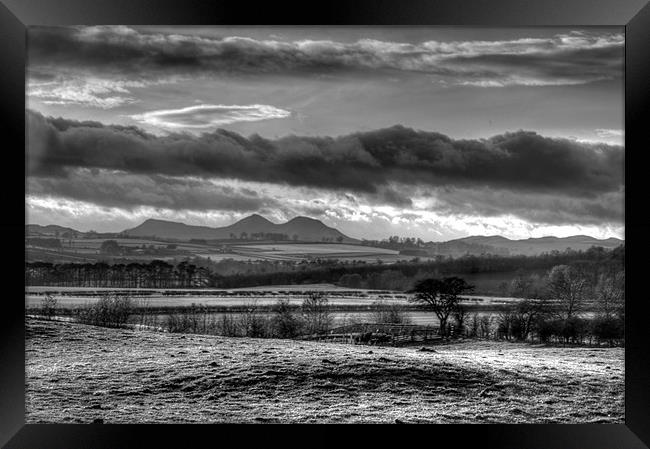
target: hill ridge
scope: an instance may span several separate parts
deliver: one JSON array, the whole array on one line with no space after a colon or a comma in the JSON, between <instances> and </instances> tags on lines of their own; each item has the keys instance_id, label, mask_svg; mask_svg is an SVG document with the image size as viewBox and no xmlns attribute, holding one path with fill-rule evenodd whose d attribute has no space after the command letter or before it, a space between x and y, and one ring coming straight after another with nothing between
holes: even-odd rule
<instances>
[{"instance_id":1,"label":"hill ridge","mask_svg":"<svg viewBox=\"0 0 650 449\"><path fill-rule=\"evenodd\" d=\"M184 240L195 239L218 239L249 238L253 234L266 234L284 235L287 240L302 241L327 241L347 243L354 243L359 241L342 233L335 228L327 226L319 220L302 216L297 216L283 223L275 223L258 214L253 214L243 218L232 224L220 227L196 226L177 222L160 220L156 221L146 220L138 226L122 231L122 233L131 236L155 236L161 238L171 238Z\"/></svg>"}]
</instances>

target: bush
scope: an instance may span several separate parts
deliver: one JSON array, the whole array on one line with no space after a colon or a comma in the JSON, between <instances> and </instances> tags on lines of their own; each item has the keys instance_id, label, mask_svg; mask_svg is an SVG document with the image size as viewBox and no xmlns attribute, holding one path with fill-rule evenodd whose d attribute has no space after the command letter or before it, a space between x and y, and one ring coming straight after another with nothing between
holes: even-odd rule
<instances>
[{"instance_id":1,"label":"bush","mask_svg":"<svg viewBox=\"0 0 650 449\"><path fill-rule=\"evenodd\" d=\"M587 320L574 316L564 321L564 324L562 330L562 336L565 342L578 343L582 343L588 334L589 327L589 323Z\"/></svg>"},{"instance_id":2,"label":"bush","mask_svg":"<svg viewBox=\"0 0 650 449\"><path fill-rule=\"evenodd\" d=\"M562 320L556 319L539 319L536 325L538 335L540 342L545 343L551 342L555 336L556 338L562 334L562 329L563 325Z\"/></svg>"},{"instance_id":3,"label":"bush","mask_svg":"<svg viewBox=\"0 0 650 449\"><path fill-rule=\"evenodd\" d=\"M527 339L530 331L526 324L526 316L521 314L518 310L513 311L505 311L500 313L497 317L497 334L499 338L504 338L507 340L513 340L522 341Z\"/></svg>"},{"instance_id":4,"label":"bush","mask_svg":"<svg viewBox=\"0 0 650 449\"><path fill-rule=\"evenodd\" d=\"M479 333L480 338L489 338L491 333L492 317L488 315L482 315L479 319L479 328L478 326Z\"/></svg>"},{"instance_id":5,"label":"bush","mask_svg":"<svg viewBox=\"0 0 650 449\"><path fill-rule=\"evenodd\" d=\"M293 338L300 335L303 325L300 319L295 314L287 300L279 300L274 307L274 315L271 321L273 336L280 338Z\"/></svg>"},{"instance_id":6,"label":"bush","mask_svg":"<svg viewBox=\"0 0 650 449\"><path fill-rule=\"evenodd\" d=\"M468 327L467 335L471 338L475 338L479 336L479 317L477 313L476 312L471 315L470 323Z\"/></svg>"},{"instance_id":7,"label":"bush","mask_svg":"<svg viewBox=\"0 0 650 449\"><path fill-rule=\"evenodd\" d=\"M461 336L465 334L466 328L465 322L467 321L468 313L467 309L463 305L458 304L455 309L452 313L452 317L454 318L454 330L453 332L455 336Z\"/></svg>"},{"instance_id":8,"label":"bush","mask_svg":"<svg viewBox=\"0 0 650 449\"><path fill-rule=\"evenodd\" d=\"M228 313L224 313L221 317L218 328L220 335L231 337L239 336L239 326L237 321L233 315Z\"/></svg>"},{"instance_id":9,"label":"bush","mask_svg":"<svg viewBox=\"0 0 650 449\"><path fill-rule=\"evenodd\" d=\"M574 316L568 319L541 319L537 322L536 327L540 342L545 343L553 341L567 343L583 343L585 338L589 336L591 326L590 321L585 319Z\"/></svg>"},{"instance_id":10,"label":"bush","mask_svg":"<svg viewBox=\"0 0 650 449\"><path fill-rule=\"evenodd\" d=\"M48 319L52 319L52 317L56 314L57 300L55 297L47 293L45 297L41 302L41 306L39 312L42 316Z\"/></svg>"},{"instance_id":11,"label":"bush","mask_svg":"<svg viewBox=\"0 0 650 449\"><path fill-rule=\"evenodd\" d=\"M122 327L127 321L131 313L132 307L132 300L129 296L123 295L103 295L97 302L77 310L76 319L79 323L108 327Z\"/></svg>"},{"instance_id":12,"label":"bush","mask_svg":"<svg viewBox=\"0 0 650 449\"><path fill-rule=\"evenodd\" d=\"M261 338L268 337L271 332L271 324L266 316L260 313L259 313L256 299L247 303L245 313L239 316L239 320L238 327L243 335L246 337Z\"/></svg>"},{"instance_id":13,"label":"bush","mask_svg":"<svg viewBox=\"0 0 650 449\"><path fill-rule=\"evenodd\" d=\"M591 331L598 342L608 342L611 346L615 341L620 341L624 339L624 322L620 318L612 317L602 316L594 319L591 324Z\"/></svg>"},{"instance_id":14,"label":"bush","mask_svg":"<svg viewBox=\"0 0 650 449\"><path fill-rule=\"evenodd\" d=\"M514 319L514 315L511 311L506 311L500 313L497 317L497 327L496 331L498 339L503 339L510 340L512 337L512 327Z\"/></svg>"}]
</instances>

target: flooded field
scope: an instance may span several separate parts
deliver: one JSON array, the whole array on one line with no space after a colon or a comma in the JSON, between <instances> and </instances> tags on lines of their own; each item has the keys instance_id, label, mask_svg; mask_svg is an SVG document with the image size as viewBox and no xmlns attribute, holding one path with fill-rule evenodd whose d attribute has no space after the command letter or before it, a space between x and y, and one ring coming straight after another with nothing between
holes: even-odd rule
<instances>
[{"instance_id":1,"label":"flooded field","mask_svg":"<svg viewBox=\"0 0 650 449\"><path fill-rule=\"evenodd\" d=\"M424 310L408 300L412 295L404 292L357 289L347 289L328 284L315 284L299 286L280 286L225 290L205 289L134 289L59 287L27 287L25 301L26 312L39 308L46 293L54 296L57 300L57 307L61 315L69 315L73 309L90 305L96 302L105 294L129 294L133 300L134 312L128 321L134 325L145 321L153 326L164 326L168 315L187 313L194 307L198 308L202 320L209 322L219 322L225 314L236 320L241 319L246 310L255 309L258 316L269 320L273 314L273 308L280 300L288 302L297 311L310 292L317 291L328 297L333 327L357 323L374 323L377 303L400 306L406 323L418 325L439 326L439 320L433 312ZM517 303L520 298L466 295L462 302L468 311L468 322L475 315L480 317L489 316L493 322L501 311ZM586 311L585 318L594 314Z\"/></svg>"},{"instance_id":2,"label":"flooded field","mask_svg":"<svg viewBox=\"0 0 650 449\"><path fill-rule=\"evenodd\" d=\"M300 305L310 292L318 292L324 295L332 306L367 306L376 301L409 306L408 300L412 295L404 292L383 290L351 289L327 284L312 284L314 285L268 286L224 290L214 289L138 289L59 287L26 287L25 304L27 308L38 307L46 294L50 294L56 298L59 307L75 307L96 302L103 294L129 294L136 303L145 303L152 307L180 307L189 306L193 303L209 307L214 306L234 307L247 305L253 302L259 306L271 306L279 300L285 300L294 305ZM464 303L469 306L474 305L484 307L497 307L516 303L520 298L474 295L463 295Z\"/></svg>"}]
</instances>

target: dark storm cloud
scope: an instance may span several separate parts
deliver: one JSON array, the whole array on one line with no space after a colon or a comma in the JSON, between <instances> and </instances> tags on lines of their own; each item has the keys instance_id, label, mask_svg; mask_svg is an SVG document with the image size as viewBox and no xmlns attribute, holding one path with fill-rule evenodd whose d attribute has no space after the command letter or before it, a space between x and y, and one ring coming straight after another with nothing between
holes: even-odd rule
<instances>
[{"instance_id":1,"label":"dark storm cloud","mask_svg":"<svg viewBox=\"0 0 650 449\"><path fill-rule=\"evenodd\" d=\"M580 84L605 79L621 78L622 73L624 40L621 34L602 35L576 32L543 38L490 41L472 41L401 43L366 39L355 42L315 41L308 40L292 41L259 40L243 37L206 38L197 36L153 33L121 27L50 28L33 27L29 31L28 51L30 67L42 73L51 71L93 71L104 76L113 75L140 78L180 75L212 74L319 73L323 74L356 71L362 71L367 75L382 70L426 73L453 78L453 82L465 82L478 85L539 85Z\"/></svg>"},{"instance_id":2,"label":"dark storm cloud","mask_svg":"<svg viewBox=\"0 0 650 449\"><path fill-rule=\"evenodd\" d=\"M28 169L32 176L65 176L66 168L91 168L117 170L137 174L214 178L224 177L309 187L362 192L393 197L394 202L400 202L400 193L388 188L392 184L473 188L487 187L522 192L551 193L592 199L602 193L618 191L623 184L624 151L619 147L543 137L533 132L517 131L482 140L455 140L438 133L418 131L400 126L334 138L292 136L271 140L256 136L245 138L233 132L222 130L197 136L186 134L150 135L134 127L106 126L93 122L86 123L47 118L36 112L28 111L29 147Z\"/></svg>"},{"instance_id":3,"label":"dark storm cloud","mask_svg":"<svg viewBox=\"0 0 650 449\"><path fill-rule=\"evenodd\" d=\"M75 169L77 170L66 170L66 177L28 177L28 194L35 196L51 196L88 202L105 207L115 207L129 210L141 206L145 206L175 210L193 210L198 211L213 210L243 212L257 211L261 208L279 208L278 202L250 190L212 183L201 180L172 178L159 175L137 175L101 170Z\"/></svg>"},{"instance_id":4,"label":"dark storm cloud","mask_svg":"<svg viewBox=\"0 0 650 449\"><path fill-rule=\"evenodd\" d=\"M534 223L554 225L560 225L568 223L579 223L585 225L601 225L605 223L622 223L624 216L624 194L623 190L601 194L592 198L580 198L565 196L531 193L524 193L505 190L479 189L460 189L452 188L437 196L439 201L435 208L437 212L445 214L451 213L478 216L496 217L505 214L510 214Z\"/></svg>"}]
</instances>

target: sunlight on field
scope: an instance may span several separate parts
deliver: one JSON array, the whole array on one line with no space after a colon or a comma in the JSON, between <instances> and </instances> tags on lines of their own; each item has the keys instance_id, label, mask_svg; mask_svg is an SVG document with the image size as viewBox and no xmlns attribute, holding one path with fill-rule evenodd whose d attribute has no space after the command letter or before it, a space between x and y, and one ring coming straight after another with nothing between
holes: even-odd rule
<instances>
[{"instance_id":1,"label":"sunlight on field","mask_svg":"<svg viewBox=\"0 0 650 449\"><path fill-rule=\"evenodd\" d=\"M416 347L399 348L268 339L232 338L110 329L74 324L28 320L26 347L26 423L87 423L99 418L108 423L180 423L239 422L330 423L341 422L502 423L622 423L624 418L624 369L622 348L557 348L489 341L464 342L435 346L425 352Z\"/></svg>"},{"instance_id":2,"label":"sunlight on field","mask_svg":"<svg viewBox=\"0 0 650 449\"><path fill-rule=\"evenodd\" d=\"M393 255L398 254L398 251L387 249L356 245L338 244L287 244L275 243L273 244L247 245L237 246L233 246L234 249L253 251L257 251L287 254L345 254L349 253L360 254L384 254Z\"/></svg>"}]
</instances>

